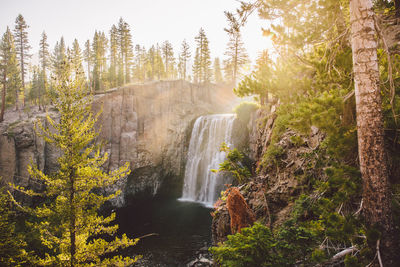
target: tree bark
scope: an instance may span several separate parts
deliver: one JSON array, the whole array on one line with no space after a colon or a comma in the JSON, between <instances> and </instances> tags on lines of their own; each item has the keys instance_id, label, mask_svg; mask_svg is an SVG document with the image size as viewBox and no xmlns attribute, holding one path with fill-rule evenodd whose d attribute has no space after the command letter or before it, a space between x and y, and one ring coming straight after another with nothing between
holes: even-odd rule
<instances>
[{"instance_id":1,"label":"tree bark","mask_svg":"<svg viewBox=\"0 0 400 267\"><path fill-rule=\"evenodd\" d=\"M22 36L22 32L21 34L21 44L20 42L21 47L20 51L21 55L21 78L22 82L23 96L23 107L25 107L25 72L24 55L24 44Z\"/></svg>"},{"instance_id":2,"label":"tree bark","mask_svg":"<svg viewBox=\"0 0 400 267\"><path fill-rule=\"evenodd\" d=\"M357 120L358 147L360 167L363 183L363 214L368 227L375 227L381 232L381 252L385 266L396 266L398 256L397 247L397 242L393 224L390 193L388 177L388 171L384 146L384 133L382 109L382 105L379 84L379 71L378 67L376 31L375 26L371 0L350 0L350 9L351 35L355 89Z\"/></svg>"},{"instance_id":3,"label":"tree bark","mask_svg":"<svg viewBox=\"0 0 400 267\"><path fill-rule=\"evenodd\" d=\"M2 102L0 116L0 121L1 123L4 119L5 106L6 96L6 71L4 71L3 78L3 83L4 81L3 85L2 98Z\"/></svg>"},{"instance_id":4,"label":"tree bark","mask_svg":"<svg viewBox=\"0 0 400 267\"><path fill-rule=\"evenodd\" d=\"M70 265L71 267L75 266L75 262L76 262L75 258L76 250L76 215L74 199L75 197L75 188L74 183L75 179L74 175L74 171L71 171L70 176L70 190L69 195L70 215Z\"/></svg>"},{"instance_id":5,"label":"tree bark","mask_svg":"<svg viewBox=\"0 0 400 267\"><path fill-rule=\"evenodd\" d=\"M395 3L395 12L396 18L400 18L400 0L396 0L394 1Z\"/></svg>"}]
</instances>

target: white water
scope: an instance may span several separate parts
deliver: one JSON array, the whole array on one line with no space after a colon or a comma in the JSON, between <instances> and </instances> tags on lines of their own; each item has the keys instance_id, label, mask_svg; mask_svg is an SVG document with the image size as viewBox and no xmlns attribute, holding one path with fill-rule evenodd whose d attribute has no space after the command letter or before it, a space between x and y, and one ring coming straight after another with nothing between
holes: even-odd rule
<instances>
[{"instance_id":1,"label":"white water","mask_svg":"<svg viewBox=\"0 0 400 267\"><path fill-rule=\"evenodd\" d=\"M232 129L235 118L235 114L219 114L215 115L200 116L195 122L190 141L188 154L188 158L185 169L183 193L180 200L198 202L211 207L218 198L221 192L224 188L224 184L227 182L221 174L212 172L211 169L218 169L220 164L225 160L225 152L220 152L220 146L224 141L230 148L232 145Z\"/></svg>"}]
</instances>

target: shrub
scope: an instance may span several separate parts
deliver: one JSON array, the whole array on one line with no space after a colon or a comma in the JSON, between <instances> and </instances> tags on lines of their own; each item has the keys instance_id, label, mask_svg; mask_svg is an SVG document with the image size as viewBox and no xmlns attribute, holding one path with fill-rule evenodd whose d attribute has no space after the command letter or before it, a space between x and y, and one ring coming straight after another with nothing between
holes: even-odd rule
<instances>
[{"instance_id":1,"label":"shrub","mask_svg":"<svg viewBox=\"0 0 400 267\"><path fill-rule=\"evenodd\" d=\"M247 124L249 122L251 114L259 108L259 105L253 102L243 102L234 108L234 112L237 114L237 118L242 122Z\"/></svg>"}]
</instances>

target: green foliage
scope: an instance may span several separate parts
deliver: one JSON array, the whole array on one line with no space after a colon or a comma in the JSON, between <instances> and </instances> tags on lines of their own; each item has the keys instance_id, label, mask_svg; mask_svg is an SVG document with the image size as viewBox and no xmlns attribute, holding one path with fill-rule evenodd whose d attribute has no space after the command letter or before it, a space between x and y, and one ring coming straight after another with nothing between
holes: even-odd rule
<instances>
[{"instance_id":1,"label":"green foliage","mask_svg":"<svg viewBox=\"0 0 400 267\"><path fill-rule=\"evenodd\" d=\"M229 148L226 144L227 143L222 143L219 151L223 151L228 154L226 155L227 159L223 162L220 165L219 169L217 170L211 170L214 172L228 172L232 174L240 184L245 182L251 175L251 173L247 167L242 164L244 157L243 153L239 152L236 148L232 149Z\"/></svg>"},{"instance_id":2,"label":"green foliage","mask_svg":"<svg viewBox=\"0 0 400 267\"><path fill-rule=\"evenodd\" d=\"M275 246L273 236L270 229L259 223L255 223L252 227L246 228L242 228L240 233L228 236L228 240L219 246L210 248L210 251L214 256L217 263L224 267L238 267L247 266L251 267L272 266L271 263L276 262L276 255L274 249Z\"/></svg>"},{"instance_id":3,"label":"green foliage","mask_svg":"<svg viewBox=\"0 0 400 267\"><path fill-rule=\"evenodd\" d=\"M348 1L325 0L319 1L261 1L257 7L261 17L269 19L270 24L263 32L272 39L280 55L275 62L267 64L270 71L258 76L254 74L246 77L234 92L240 96L266 92L276 98L279 105L275 114L268 115L264 120L268 121L276 116L270 140L258 170L264 174L268 173L268 179L273 179L281 174L282 168L269 168L287 164L286 150L304 146L311 150L301 156L304 163L291 179L299 179L299 190L302 194L293 197L293 205L290 217L273 231L245 231L245 237L238 234L212 250L217 261L223 266L307 266L325 262L344 248L355 247L356 251L340 259L340 264L347 266L366 266L374 259L375 253L367 244L375 244L380 236L379 230L372 228L366 228L360 212L362 185L358 164L355 102L352 64L352 52L348 40ZM396 52L391 55L392 72L389 68L388 57L384 50L378 50L385 129L385 135L393 166L398 166L400 159L398 152L400 142L398 137L400 106L400 57ZM394 186L394 217L397 224L400 220L400 190ZM394 2L383 1L375 1L376 7L385 14L394 13ZM280 145L281 137L288 137L292 146ZM252 7L243 3L241 15L246 14ZM308 138L315 137L317 132L320 142L304 142ZM254 252L264 249L265 261ZM261 86L260 77L264 79L266 86ZM270 256L272 250L274 258Z\"/></svg>"},{"instance_id":4,"label":"green foliage","mask_svg":"<svg viewBox=\"0 0 400 267\"><path fill-rule=\"evenodd\" d=\"M310 252L309 246L313 245L315 242L313 233L303 227L297 227L287 224L278 231L274 233L267 227L257 222L252 227L246 228L242 228L240 233L233 235L229 235L227 241L215 247L210 248L210 251L213 255L216 262L222 266L237 267L247 266L251 267L272 266L293 266L298 263L297 259L305 255ZM305 259L302 263L309 261Z\"/></svg>"},{"instance_id":5,"label":"green foliage","mask_svg":"<svg viewBox=\"0 0 400 267\"><path fill-rule=\"evenodd\" d=\"M297 135L293 136L291 136L290 139L290 141L294 146L299 147L303 145L304 145L305 142L304 142L303 138Z\"/></svg>"},{"instance_id":6,"label":"green foliage","mask_svg":"<svg viewBox=\"0 0 400 267\"><path fill-rule=\"evenodd\" d=\"M8 106L15 103L17 93L21 85L20 73L17 60L16 48L15 45L14 38L9 28L8 27L0 42L0 75L2 90L6 89L5 90L6 96L5 102L1 105ZM3 119L1 117L0 121Z\"/></svg>"},{"instance_id":7,"label":"green foliage","mask_svg":"<svg viewBox=\"0 0 400 267\"><path fill-rule=\"evenodd\" d=\"M45 127L40 120L36 125L36 129L39 135L43 137L47 143L55 146L62 152L58 160L60 167L58 171L49 175L45 174L34 165L29 166L28 170L32 179L45 185L44 192L36 192L13 185L14 190L20 191L31 196L42 196L45 201L33 209L27 207L23 208L35 218L30 225L40 237L44 252L36 251L38 258L37 264L42 265L61 266L72 265L76 266L91 265L102 266L111 265L128 265L135 262L136 258L109 257L118 250L137 244L138 240L131 240L124 235L120 238L116 238L110 241L106 241L105 237L116 234L119 225L111 225L115 218L115 212L108 216L99 216L98 212L101 206L107 201L117 196L120 191L107 195L100 194L101 190L110 186L129 173L128 164L109 173L105 173L102 168L103 164L107 161L108 155L100 152L101 146L94 143L95 139L98 135L94 129L97 116L91 112L91 97L86 96L85 88L81 80L70 80L69 62L66 62L55 87L55 97L51 100L61 116L58 122L48 116L46 121L51 128Z\"/></svg>"},{"instance_id":8,"label":"green foliage","mask_svg":"<svg viewBox=\"0 0 400 267\"><path fill-rule=\"evenodd\" d=\"M233 89L234 92L237 96L242 97L254 95L258 95L262 106L264 104L264 100L268 97L268 90L271 90L271 86L272 62L269 57L267 50L265 50L262 54L257 61L256 70L251 73L251 74L246 76L242 79L237 87Z\"/></svg>"},{"instance_id":9,"label":"green foliage","mask_svg":"<svg viewBox=\"0 0 400 267\"><path fill-rule=\"evenodd\" d=\"M197 83L207 83L211 81L212 72L211 67L212 62L211 61L209 45L209 41L207 37L203 28L201 28L198 35L195 38L196 45L196 49L193 66L192 68L193 70L194 81Z\"/></svg>"},{"instance_id":10,"label":"green foliage","mask_svg":"<svg viewBox=\"0 0 400 267\"><path fill-rule=\"evenodd\" d=\"M252 113L256 111L259 107L260 106L253 102L242 102L234 108L234 112L236 113L238 119L245 124L247 124L249 121Z\"/></svg>"},{"instance_id":11,"label":"green foliage","mask_svg":"<svg viewBox=\"0 0 400 267\"><path fill-rule=\"evenodd\" d=\"M0 188L0 266L20 266L28 263L29 258L30 258L25 249L27 244L23 241L24 237L20 234L16 232L15 221L16 216L11 208L12 204L11 200L8 195L4 192L4 188Z\"/></svg>"}]
</instances>

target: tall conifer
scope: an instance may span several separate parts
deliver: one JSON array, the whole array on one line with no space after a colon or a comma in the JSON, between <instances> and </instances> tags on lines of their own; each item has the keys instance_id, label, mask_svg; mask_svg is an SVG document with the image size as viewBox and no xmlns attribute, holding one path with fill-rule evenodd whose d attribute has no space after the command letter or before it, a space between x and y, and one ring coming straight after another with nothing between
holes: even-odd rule
<instances>
[{"instance_id":1,"label":"tall conifer","mask_svg":"<svg viewBox=\"0 0 400 267\"><path fill-rule=\"evenodd\" d=\"M105 173L102 168L109 155L100 153L101 147L93 142L98 135L94 129L97 116L91 112L92 98L86 95L83 80L71 80L70 62L64 62L61 73L55 84L55 94L51 95L54 106L60 114L60 119L58 123L48 116L47 122L51 129L46 126L39 120L36 125L39 135L43 137L47 143L55 146L62 152L58 160L60 166L58 171L50 175L45 174L35 166L29 166L28 170L32 179L45 184L44 191L39 193L13 185L14 189L29 195L41 195L50 201L31 209L24 208L37 218L32 227L38 230L43 245L48 249L45 255L38 255L38 265L61 266L129 266L135 262L136 258L117 256L110 258L110 254L114 253L119 249L134 245L138 240L131 240L124 235L120 238L104 239L105 236L114 235L118 229L118 225L110 225L115 218L115 212L108 216L99 216L98 213L101 206L107 201L119 194L119 192L106 196L99 193L99 189L111 186L120 179L130 173L128 164L109 173Z\"/></svg>"},{"instance_id":2,"label":"tall conifer","mask_svg":"<svg viewBox=\"0 0 400 267\"><path fill-rule=\"evenodd\" d=\"M19 62L21 77L23 97L23 106L25 106L25 80L27 60L30 58L29 49L32 47L29 45L27 28L29 27L26 22L23 16L20 13L16 18L14 31L16 51ZM18 96L16 102L16 109L18 109ZM19 95L19 92L16 93Z\"/></svg>"},{"instance_id":3,"label":"tall conifer","mask_svg":"<svg viewBox=\"0 0 400 267\"><path fill-rule=\"evenodd\" d=\"M18 90L21 86L20 73L18 66L16 52L13 35L8 27L2 38L0 42L0 78L2 86L1 102L0 121L3 121L6 104L16 102L18 95Z\"/></svg>"},{"instance_id":4,"label":"tall conifer","mask_svg":"<svg viewBox=\"0 0 400 267\"><path fill-rule=\"evenodd\" d=\"M38 98L39 102L38 101L39 110L41 110L41 103L42 95L41 88L45 92L47 88L47 70L49 67L50 56L49 49L49 45L47 42L47 36L45 32L43 30L41 41L40 39L39 48L39 57L41 68L40 77L41 75L41 83L38 90L38 94L39 94Z\"/></svg>"}]
</instances>

